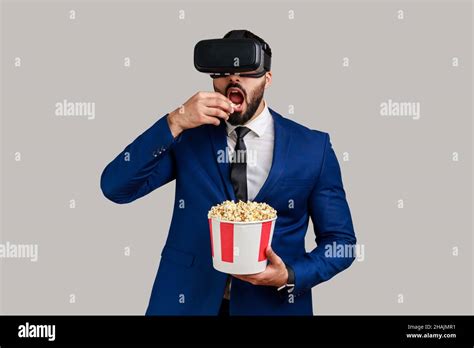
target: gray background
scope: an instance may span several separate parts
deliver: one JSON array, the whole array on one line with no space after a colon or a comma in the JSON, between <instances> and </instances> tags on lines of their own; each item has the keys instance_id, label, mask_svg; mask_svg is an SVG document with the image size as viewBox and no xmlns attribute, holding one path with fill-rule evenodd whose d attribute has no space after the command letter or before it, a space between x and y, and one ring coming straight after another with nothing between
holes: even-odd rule
<instances>
[{"instance_id":1,"label":"gray background","mask_svg":"<svg viewBox=\"0 0 474 348\"><path fill-rule=\"evenodd\" d=\"M153 1L2 1L2 61L1 94L2 132L1 243L38 244L39 260L35 263L25 259L0 259L0 314L144 314L172 213L174 182L129 205L116 205L103 198L98 185L102 169L131 141L164 114L178 106L198 90L212 90L211 79L195 71L192 62L193 45L200 39L221 37L230 29L247 28L265 39L273 49L273 85L264 95L271 108L313 129L329 132L339 161L359 243L365 246L365 258L332 280L313 289L314 309L317 314L462 314L473 313L472 158L472 3L468 1L323 1L313 2L215 1L171 2ZM63 100L96 102L96 119L54 116L55 103ZM421 102L421 119L380 116L379 104L387 100ZM307 233L307 250L315 247L312 224ZM131 57L131 68L123 67L124 57ZM342 67L343 57L350 57L350 67ZM451 67L452 57L459 57L459 67ZM14 67L15 57L21 57L22 67ZM404 10L405 19L396 19L399 9ZM76 10L76 20L69 19L69 10ZM459 152L459 162L452 161L452 152ZM404 209L397 208L397 199L404 199ZM69 209L70 199L76 199L76 209ZM21 152L22 161L15 161L14 153ZM452 256L452 248L458 246L459 256ZM178 19L180 9L185 11L185 20ZM287 17L290 9L296 14L292 21ZM348 152L350 161L343 161L343 152ZM125 247L130 247L131 256L124 256ZM70 295L75 294L76 303L70 303ZM404 302L398 303L398 294L403 294ZM287 113L294 104L294 114Z\"/></svg>"}]
</instances>

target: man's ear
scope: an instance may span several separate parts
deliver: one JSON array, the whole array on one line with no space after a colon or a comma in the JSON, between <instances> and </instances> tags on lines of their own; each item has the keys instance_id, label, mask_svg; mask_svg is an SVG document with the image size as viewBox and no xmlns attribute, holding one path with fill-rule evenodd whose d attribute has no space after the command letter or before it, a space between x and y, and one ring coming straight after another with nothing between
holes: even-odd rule
<instances>
[{"instance_id":1,"label":"man's ear","mask_svg":"<svg viewBox=\"0 0 474 348\"><path fill-rule=\"evenodd\" d=\"M267 73L266 71L265 77L266 81L265 84L265 88L267 88L271 86L272 80L272 73L273 72L269 71Z\"/></svg>"}]
</instances>

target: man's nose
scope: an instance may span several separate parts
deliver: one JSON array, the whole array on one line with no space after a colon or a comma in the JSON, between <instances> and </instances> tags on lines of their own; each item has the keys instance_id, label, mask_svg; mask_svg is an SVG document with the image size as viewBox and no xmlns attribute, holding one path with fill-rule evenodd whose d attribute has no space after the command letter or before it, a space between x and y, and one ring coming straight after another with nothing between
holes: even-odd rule
<instances>
[{"instance_id":1,"label":"man's nose","mask_svg":"<svg viewBox=\"0 0 474 348\"><path fill-rule=\"evenodd\" d=\"M230 83L231 82L236 82L240 81L240 76L235 74L230 74L232 75L228 75Z\"/></svg>"}]
</instances>

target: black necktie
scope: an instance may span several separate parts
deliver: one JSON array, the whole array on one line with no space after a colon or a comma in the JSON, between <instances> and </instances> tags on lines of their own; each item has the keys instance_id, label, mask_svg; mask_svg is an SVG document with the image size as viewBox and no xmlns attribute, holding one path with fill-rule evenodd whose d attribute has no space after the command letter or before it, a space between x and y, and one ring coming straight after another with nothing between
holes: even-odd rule
<instances>
[{"instance_id":1,"label":"black necktie","mask_svg":"<svg viewBox=\"0 0 474 348\"><path fill-rule=\"evenodd\" d=\"M237 139L231 165L231 180L237 200L241 200L247 202L248 198L247 187L247 159L246 148L244 140L245 135L251 130L246 127L236 127L235 131L237 135Z\"/></svg>"}]
</instances>

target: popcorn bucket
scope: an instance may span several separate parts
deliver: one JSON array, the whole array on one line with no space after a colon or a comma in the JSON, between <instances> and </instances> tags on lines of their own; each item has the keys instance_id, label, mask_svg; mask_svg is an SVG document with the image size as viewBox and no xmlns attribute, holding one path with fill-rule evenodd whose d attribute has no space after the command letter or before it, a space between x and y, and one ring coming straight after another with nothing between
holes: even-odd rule
<instances>
[{"instance_id":1,"label":"popcorn bucket","mask_svg":"<svg viewBox=\"0 0 474 348\"><path fill-rule=\"evenodd\" d=\"M224 221L214 217L209 219L211 247L213 263L214 268L219 271L230 274L253 274L261 272L265 270L267 264L266 249L271 244L276 218L261 221L241 222Z\"/></svg>"}]
</instances>

